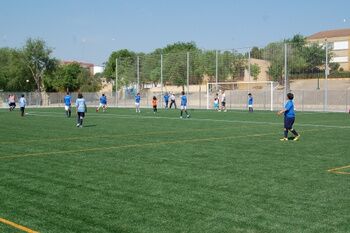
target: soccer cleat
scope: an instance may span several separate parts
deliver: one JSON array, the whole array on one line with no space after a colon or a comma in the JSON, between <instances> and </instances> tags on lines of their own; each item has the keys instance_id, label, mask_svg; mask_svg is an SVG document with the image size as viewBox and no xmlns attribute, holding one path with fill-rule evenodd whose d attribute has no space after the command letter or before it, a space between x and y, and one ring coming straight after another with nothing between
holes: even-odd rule
<instances>
[{"instance_id":1,"label":"soccer cleat","mask_svg":"<svg viewBox=\"0 0 350 233\"><path fill-rule=\"evenodd\" d=\"M300 134L294 138L293 141L295 141L299 140L300 136Z\"/></svg>"},{"instance_id":2,"label":"soccer cleat","mask_svg":"<svg viewBox=\"0 0 350 233\"><path fill-rule=\"evenodd\" d=\"M288 141L288 138L281 138L280 141Z\"/></svg>"},{"instance_id":3,"label":"soccer cleat","mask_svg":"<svg viewBox=\"0 0 350 233\"><path fill-rule=\"evenodd\" d=\"M187 115L187 118L190 118L190 115Z\"/></svg>"},{"instance_id":4,"label":"soccer cleat","mask_svg":"<svg viewBox=\"0 0 350 233\"><path fill-rule=\"evenodd\" d=\"M76 126L77 127L81 126L80 125L79 122Z\"/></svg>"}]
</instances>

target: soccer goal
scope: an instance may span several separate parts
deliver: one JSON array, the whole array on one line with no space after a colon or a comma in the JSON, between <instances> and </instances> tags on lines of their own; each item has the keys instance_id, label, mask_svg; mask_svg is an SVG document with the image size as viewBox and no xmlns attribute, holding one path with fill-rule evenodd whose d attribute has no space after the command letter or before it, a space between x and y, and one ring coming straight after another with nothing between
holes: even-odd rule
<instances>
[{"instance_id":1,"label":"soccer goal","mask_svg":"<svg viewBox=\"0 0 350 233\"><path fill-rule=\"evenodd\" d=\"M223 92L225 93L226 99L226 104L227 108L234 109L246 109L248 105L248 93L251 93L254 99L254 109L267 110L273 111L274 99L274 91L276 83L272 81L259 81L247 82L243 81L241 82L229 82L207 83L207 109L213 109L213 103L215 98L218 97L220 103Z\"/></svg>"}]
</instances>

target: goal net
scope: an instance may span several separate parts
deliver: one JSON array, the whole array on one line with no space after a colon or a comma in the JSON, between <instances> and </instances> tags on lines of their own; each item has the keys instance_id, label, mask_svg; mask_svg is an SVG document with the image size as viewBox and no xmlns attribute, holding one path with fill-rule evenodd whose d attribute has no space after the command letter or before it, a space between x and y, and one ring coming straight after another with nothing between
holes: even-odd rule
<instances>
[{"instance_id":1,"label":"goal net","mask_svg":"<svg viewBox=\"0 0 350 233\"><path fill-rule=\"evenodd\" d=\"M222 94L225 93L226 101L226 107L229 109L248 109L248 94L251 93L253 97L253 108L261 110L268 110L273 111L274 99L274 91L277 84L271 81L258 81L254 82L229 82L207 83L207 109L213 109L214 98L218 95L220 103Z\"/></svg>"}]
</instances>

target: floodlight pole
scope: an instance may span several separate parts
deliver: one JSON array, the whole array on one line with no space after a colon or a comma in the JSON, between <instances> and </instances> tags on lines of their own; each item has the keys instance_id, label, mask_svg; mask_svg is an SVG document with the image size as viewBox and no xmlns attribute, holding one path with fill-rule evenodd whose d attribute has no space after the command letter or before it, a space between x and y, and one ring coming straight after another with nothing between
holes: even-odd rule
<instances>
[{"instance_id":1,"label":"floodlight pole","mask_svg":"<svg viewBox=\"0 0 350 233\"><path fill-rule=\"evenodd\" d=\"M216 88L216 93L218 89L218 50L216 50L215 65L216 66L215 69L216 67L215 72Z\"/></svg>"},{"instance_id":2,"label":"floodlight pole","mask_svg":"<svg viewBox=\"0 0 350 233\"><path fill-rule=\"evenodd\" d=\"M328 109L328 82L327 84L328 80L328 72L329 74L328 65L328 42L326 37L325 42L326 55L325 70L325 76L324 93L325 91L324 96L324 111L327 111Z\"/></svg>"},{"instance_id":3,"label":"floodlight pole","mask_svg":"<svg viewBox=\"0 0 350 233\"><path fill-rule=\"evenodd\" d=\"M248 57L248 73L249 71L248 77L250 83L251 80L251 48L249 48ZM248 92L250 92L250 86L248 83Z\"/></svg>"},{"instance_id":4,"label":"floodlight pole","mask_svg":"<svg viewBox=\"0 0 350 233\"><path fill-rule=\"evenodd\" d=\"M116 58L115 73L116 71L115 75L116 75L115 81L116 95L116 107L118 107L118 58Z\"/></svg>"},{"instance_id":5,"label":"floodlight pole","mask_svg":"<svg viewBox=\"0 0 350 233\"><path fill-rule=\"evenodd\" d=\"M251 48L249 48L248 57L248 68L249 76L248 74L249 79L249 83L251 80Z\"/></svg>"},{"instance_id":6,"label":"floodlight pole","mask_svg":"<svg viewBox=\"0 0 350 233\"><path fill-rule=\"evenodd\" d=\"M161 68L160 72L161 84L161 102L160 100L161 104L161 107L163 107L163 100L162 102L163 94L163 54L161 54L160 57L160 67L161 65L160 69Z\"/></svg>"},{"instance_id":7,"label":"floodlight pole","mask_svg":"<svg viewBox=\"0 0 350 233\"><path fill-rule=\"evenodd\" d=\"M285 104L285 101L287 93L287 43L285 43L284 46L284 86L285 84L284 92L283 101Z\"/></svg>"},{"instance_id":8,"label":"floodlight pole","mask_svg":"<svg viewBox=\"0 0 350 233\"><path fill-rule=\"evenodd\" d=\"M140 91L140 77L139 62L139 56L137 56L137 93L141 92Z\"/></svg>"},{"instance_id":9,"label":"floodlight pole","mask_svg":"<svg viewBox=\"0 0 350 233\"><path fill-rule=\"evenodd\" d=\"M190 55L188 51L187 54L187 96L188 98L189 90L189 63Z\"/></svg>"}]
</instances>

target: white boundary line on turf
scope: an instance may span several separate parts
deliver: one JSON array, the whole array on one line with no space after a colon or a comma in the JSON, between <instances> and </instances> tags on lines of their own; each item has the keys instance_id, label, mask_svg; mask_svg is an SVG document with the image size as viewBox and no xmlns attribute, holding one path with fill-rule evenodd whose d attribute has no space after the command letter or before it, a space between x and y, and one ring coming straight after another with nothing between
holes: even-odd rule
<instances>
[{"instance_id":1,"label":"white boundary line on turf","mask_svg":"<svg viewBox=\"0 0 350 233\"><path fill-rule=\"evenodd\" d=\"M181 119L174 117L165 117L157 115L158 116L154 116L132 115L128 115L122 114L122 115L106 113L100 114L93 113L89 114L89 115L101 117L107 117L124 118L145 119L163 119L172 120L193 121L202 121L221 122L230 123L251 124L255 124L276 125L283 125L282 123L272 122L247 121L233 120L213 119L201 118L197 118ZM298 123L295 125L299 126L316 127L333 128L342 129L350 129L350 126L325 125L317 124L311 124ZM43 112L35 113L28 112L28 114L26 115L33 116L56 117L65 117L64 114L59 114L52 112ZM40 113L49 113L49 115L41 114Z\"/></svg>"}]
</instances>

